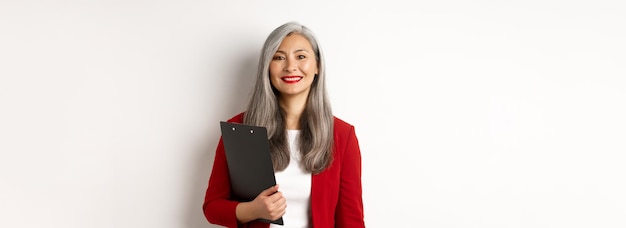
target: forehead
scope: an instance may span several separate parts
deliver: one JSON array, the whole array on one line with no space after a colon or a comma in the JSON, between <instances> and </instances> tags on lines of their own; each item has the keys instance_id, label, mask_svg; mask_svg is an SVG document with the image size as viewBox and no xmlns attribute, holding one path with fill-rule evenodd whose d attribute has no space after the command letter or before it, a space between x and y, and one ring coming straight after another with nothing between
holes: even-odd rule
<instances>
[{"instance_id":1,"label":"forehead","mask_svg":"<svg viewBox=\"0 0 626 228\"><path fill-rule=\"evenodd\" d=\"M312 50L312 48L311 44L307 38L306 38L302 35L298 33L294 33L289 35L285 37L278 48L279 51L284 51L287 49L302 50L300 49L308 50Z\"/></svg>"}]
</instances>

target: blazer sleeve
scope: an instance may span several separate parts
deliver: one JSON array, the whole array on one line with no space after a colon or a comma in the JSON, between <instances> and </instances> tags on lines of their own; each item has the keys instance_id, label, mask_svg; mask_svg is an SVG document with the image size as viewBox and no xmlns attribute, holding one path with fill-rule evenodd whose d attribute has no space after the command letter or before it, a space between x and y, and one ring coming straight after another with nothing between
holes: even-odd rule
<instances>
[{"instance_id":1,"label":"blazer sleeve","mask_svg":"<svg viewBox=\"0 0 626 228\"><path fill-rule=\"evenodd\" d=\"M336 227L350 227L352 228L365 227L364 222L364 217L362 195L361 170L361 155L357 137L353 126L350 126L350 130L348 132L346 143L342 154L339 196L335 219L337 224Z\"/></svg>"},{"instance_id":2,"label":"blazer sleeve","mask_svg":"<svg viewBox=\"0 0 626 228\"><path fill-rule=\"evenodd\" d=\"M236 216L236 208L239 202L230 200L231 187L227 163L225 155L224 146L221 138L220 138L216 151L214 162L207 189L203 206L203 211L205 216L210 223L235 228L239 225Z\"/></svg>"}]
</instances>

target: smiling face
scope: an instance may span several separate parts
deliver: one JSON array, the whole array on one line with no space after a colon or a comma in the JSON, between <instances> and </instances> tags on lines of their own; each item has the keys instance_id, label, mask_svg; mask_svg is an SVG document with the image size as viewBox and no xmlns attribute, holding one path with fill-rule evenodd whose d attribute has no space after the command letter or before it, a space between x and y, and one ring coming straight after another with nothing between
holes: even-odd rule
<instances>
[{"instance_id":1,"label":"smiling face","mask_svg":"<svg viewBox=\"0 0 626 228\"><path fill-rule=\"evenodd\" d=\"M283 40L277 51L274 55L269 66L270 80L275 89L279 92L281 97L287 97L308 96L311 86L318 71L318 66L315 53L309 41L302 35L296 33L286 36Z\"/></svg>"}]
</instances>

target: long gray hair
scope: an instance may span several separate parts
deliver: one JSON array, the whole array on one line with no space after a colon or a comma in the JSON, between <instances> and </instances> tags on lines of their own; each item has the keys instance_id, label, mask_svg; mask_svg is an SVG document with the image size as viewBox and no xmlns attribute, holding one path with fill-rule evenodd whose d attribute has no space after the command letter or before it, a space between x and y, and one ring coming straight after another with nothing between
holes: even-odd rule
<instances>
[{"instance_id":1,"label":"long gray hair","mask_svg":"<svg viewBox=\"0 0 626 228\"><path fill-rule=\"evenodd\" d=\"M285 114L278 102L279 92L272 86L269 76L269 64L285 37L294 34L300 34L309 41L315 53L318 66L318 72L313 81L304 110L299 121L301 132L297 141L301 154L301 167L311 173L316 174L329 167L332 161L333 129L334 119L326 90L324 57L314 34L310 29L296 22L290 22L280 26L270 33L264 44L259 60L256 82L244 116L244 124L267 127L271 154L275 171L282 171L288 166L290 159L290 154L287 136Z\"/></svg>"}]
</instances>

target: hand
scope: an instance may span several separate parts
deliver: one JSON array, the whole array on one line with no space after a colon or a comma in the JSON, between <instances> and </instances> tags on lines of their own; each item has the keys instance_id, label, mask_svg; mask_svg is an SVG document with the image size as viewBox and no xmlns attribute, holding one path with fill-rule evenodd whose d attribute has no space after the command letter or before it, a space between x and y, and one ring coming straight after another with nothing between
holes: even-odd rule
<instances>
[{"instance_id":1,"label":"hand","mask_svg":"<svg viewBox=\"0 0 626 228\"><path fill-rule=\"evenodd\" d=\"M286 200L283 196L281 192L278 191L278 185L269 188L260 193L254 200L250 202L254 211L253 213L259 218L267 219L268 220L273 221L278 219L284 215L286 211Z\"/></svg>"}]
</instances>

